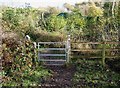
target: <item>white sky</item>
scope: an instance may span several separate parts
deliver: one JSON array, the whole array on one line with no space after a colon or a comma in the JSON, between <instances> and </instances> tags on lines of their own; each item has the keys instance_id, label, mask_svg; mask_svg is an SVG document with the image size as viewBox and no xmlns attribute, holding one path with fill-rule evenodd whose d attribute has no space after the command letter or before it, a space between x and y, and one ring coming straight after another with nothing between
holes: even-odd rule
<instances>
[{"instance_id":1,"label":"white sky","mask_svg":"<svg viewBox=\"0 0 120 88\"><path fill-rule=\"evenodd\" d=\"M0 5L7 5L15 7L24 7L25 5L25 3L30 3L30 6L35 7L45 7L50 6L62 8L64 3L68 3L72 5L76 4L74 3L82 2L86 2L90 0L0 0ZM114 1L112 0L92 0L95 1ZM120 1L120 0L114 0L116 1Z\"/></svg>"},{"instance_id":2,"label":"white sky","mask_svg":"<svg viewBox=\"0 0 120 88\"><path fill-rule=\"evenodd\" d=\"M4 4L3 5L15 6L19 7L20 6L24 6L25 1L27 3L31 3L29 4L33 7L45 7L49 6L60 7L60 8L64 6L63 5L64 3L68 3L73 5L77 2L85 2L89 0L0 0L0 5Z\"/></svg>"}]
</instances>

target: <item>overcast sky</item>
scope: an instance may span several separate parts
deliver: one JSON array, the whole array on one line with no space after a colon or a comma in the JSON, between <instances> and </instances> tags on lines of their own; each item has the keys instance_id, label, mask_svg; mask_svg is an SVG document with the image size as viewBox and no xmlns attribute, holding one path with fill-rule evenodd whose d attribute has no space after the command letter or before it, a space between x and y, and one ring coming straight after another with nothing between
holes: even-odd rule
<instances>
[{"instance_id":1,"label":"overcast sky","mask_svg":"<svg viewBox=\"0 0 120 88\"><path fill-rule=\"evenodd\" d=\"M68 3L73 5L77 2L81 2L85 1L84 2L89 0L0 0L0 5L4 4L3 5L15 6L19 7L20 6L24 6L25 4L23 3L31 3L29 4L33 7L45 7L49 6L60 7L61 8L62 7L64 3Z\"/></svg>"}]
</instances>

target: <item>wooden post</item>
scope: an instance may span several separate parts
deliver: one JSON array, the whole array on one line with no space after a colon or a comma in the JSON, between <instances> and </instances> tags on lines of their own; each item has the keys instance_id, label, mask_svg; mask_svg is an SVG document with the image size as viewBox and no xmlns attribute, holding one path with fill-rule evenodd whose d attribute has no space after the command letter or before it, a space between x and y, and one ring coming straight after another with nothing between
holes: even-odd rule
<instances>
[{"instance_id":1,"label":"wooden post","mask_svg":"<svg viewBox=\"0 0 120 88\"><path fill-rule=\"evenodd\" d=\"M118 28L118 53L120 53L120 25ZM120 22L118 23L119 25L120 23ZM119 8L120 8L120 7L119 6ZM120 11L119 12L120 14ZM119 15L119 17L120 17L120 16ZM118 54L118 56L119 56L119 55Z\"/></svg>"},{"instance_id":2,"label":"wooden post","mask_svg":"<svg viewBox=\"0 0 120 88\"><path fill-rule=\"evenodd\" d=\"M37 59L36 55L37 57L36 50L36 42L33 42L33 47L34 49L33 54L34 54L32 58L33 66L34 67L35 66L36 68L37 64Z\"/></svg>"},{"instance_id":3,"label":"wooden post","mask_svg":"<svg viewBox=\"0 0 120 88\"><path fill-rule=\"evenodd\" d=\"M36 58L37 52L36 53L37 48L36 50L37 46L36 42L33 42L35 50L34 48L34 50L35 58L38 59Z\"/></svg>"},{"instance_id":4,"label":"wooden post","mask_svg":"<svg viewBox=\"0 0 120 88\"><path fill-rule=\"evenodd\" d=\"M34 47L34 48L38 48L35 46L37 46L35 41L34 43L33 41Z\"/></svg>"},{"instance_id":5,"label":"wooden post","mask_svg":"<svg viewBox=\"0 0 120 88\"><path fill-rule=\"evenodd\" d=\"M69 63L70 59L70 46L71 48L70 43L70 35L68 35L67 44L67 48L66 46L67 50L66 54L67 52L67 63Z\"/></svg>"},{"instance_id":6,"label":"wooden post","mask_svg":"<svg viewBox=\"0 0 120 88\"><path fill-rule=\"evenodd\" d=\"M38 50L37 48L38 54L38 61L39 63L40 59L39 47L40 46L38 42Z\"/></svg>"},{"instance_id":7,"label":"wooden post","mask_svg":"<svg viewBox=\"0 0 120 88\"><path fill-rule=\"evenodd\" d=\"M103 46L102 51L102 63L104 67L105 65L105 53L106 45L105 41L103 41L103 45L101 46Z\"/></svg>"}]
</instances>

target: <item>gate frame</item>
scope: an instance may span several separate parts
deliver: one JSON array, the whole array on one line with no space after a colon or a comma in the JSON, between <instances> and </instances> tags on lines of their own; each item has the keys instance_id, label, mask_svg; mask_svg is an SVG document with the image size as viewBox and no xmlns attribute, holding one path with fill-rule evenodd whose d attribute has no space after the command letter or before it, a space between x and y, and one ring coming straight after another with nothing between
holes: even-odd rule
<instances>
[{"instance_id":1,"label":"gate frame","mask_svg":"<svg viewBox=\"0 0 120 88\"><path fill-rule=\"evenodd\" d=\"M40 55L39 51L40 47L40 44L54 44L58 43L59 44L63 43L65 46L65 48L41 48L41 49L54 50L60 50L58 51L63 50L65 51L65 54L40 54L43 56L64 56L65 58L64 62L65 60L68 64L70 61L70 52L71 48L70 43L70 35L68 35L67 41L61 42L37 42L39 43L34 42L34 47L38 49L37 51L38 55L37 54L38 58L37 56L39 62L40 61L46 61L41 59L40 60ZM52 60L50 60L48 61L52 61ZM58 61L62 61L60 60L58 60ZM57 61L55 60L53 60L54 61ZM43 50L41 50L41 51L42 51Z\"/></svg>"}]
</instances>

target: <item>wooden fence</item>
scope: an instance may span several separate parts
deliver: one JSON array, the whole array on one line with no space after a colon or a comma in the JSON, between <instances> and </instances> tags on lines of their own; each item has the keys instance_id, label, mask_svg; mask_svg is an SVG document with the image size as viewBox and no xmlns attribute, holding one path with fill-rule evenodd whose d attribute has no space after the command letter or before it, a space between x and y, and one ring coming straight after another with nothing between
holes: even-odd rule
<instances>
[{"instance_id":1,"label":"wooden fence","mask_svg":"<svg viewBox=\"0 0 120 88\"><path fill-rule=\"evenodd\" d=\"M115 58L120 58L120 40L119 42L115 42L108 41L104 42L73 42L72 41L71 46L76 46L80 44L83 45L93 46L95 47L84 48L86 47L76 48L72 47L71 50L71 58L78 58L93 59L98 59L98 58L102 60L103 64L104 65L105 65L105 61L106 59ZM102 47L99 47L100 46Z\"/></svg>"},{"instance_id":2,"label":"wooden fence","mask_svg":"<svg viewBox=\"0 0 120 88\"><path fill-rule=\"evenodd\" d=\"M38 42L37 46L38 50L38 58L40 61L65 61L69 62L70 60L70 58L82 58L91 59L89 58L96 59L102 59L102 62L105 63L105 59L108 58L120 58L120 41L118 42L111 41L99 42L70 42L70 37L69 35L67 41L63 42ZM66 46L63 48L52 48L54 47L50 48L51 47L46 48L44 47L40 48L40 44L63 44ZM52 51L56 50L59 51L65 51L65 53L63 54L43 54L39 52L43 50ZM41 59L42 56L45 57L43 56L48 57L46 56L54 57L58 56L59 57L65 57L65 59L64 60L62 59L63 60L59 59ZM76 46L80 45L78 44L83 45L81 48L81 45L78 49L78 46L76 49ZM91 47L84 47L84 45L87 45Z\"/></svg>"},{"instance_id":3,"label":"wooden fence","mask_svg":"<svg viewBox=\"0 0 120 88\"><path fill-rule=\"evenodd\" d=\"M105 58L118 58L116 57L120 58L120 53L119 55L120 51L120 45L119 47L120 42L114 42L109 41L105 42L73 42L72 41L71 46L75 44L91 45L101 45L101 48L96 48L98 47L92 48L83 48L85 47L81 48L76 49L78 48L71 48L71 52L80 52L83 53L81 52L86 53L88 52L89 54L89 56L84 55L86 56L79 55L78 57L81 58L102 58L103 56L103 54L105 54ZM116 54L114 55L106 55L107 52L116 52ZM96 56L90 55L91 53L94 54L98 52L100 52L99 55L98 57L98 55ZM107 47L107 45L114 45L111 47ZM71 54L71 57L74 57L76 55ZM105 46L105 53L103 50L104 47L102 46Z\"/></svg>"}]
</instances>

